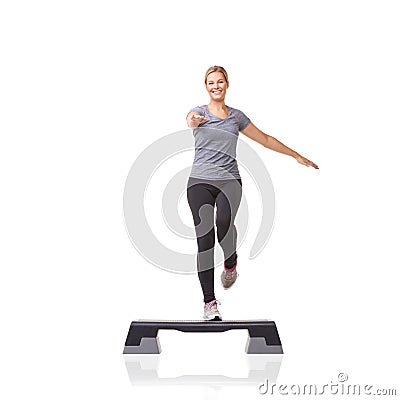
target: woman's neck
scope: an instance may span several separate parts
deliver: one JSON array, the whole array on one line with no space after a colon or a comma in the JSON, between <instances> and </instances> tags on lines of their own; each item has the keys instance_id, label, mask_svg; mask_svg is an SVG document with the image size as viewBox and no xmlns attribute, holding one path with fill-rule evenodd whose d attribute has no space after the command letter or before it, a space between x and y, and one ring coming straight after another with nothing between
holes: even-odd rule
<instances>
[{"instance_id":1,"label":"woman's neck","mask_svg":"<svg viewBox=\"0 0 400 400\"><path fill-rule=\"evenodd\" d=\"M208 105L209 108L219 112L225 111L227 110L227 106L226 106L224 101L210 101L210 102Z\"/></svg>"}]
</instances>

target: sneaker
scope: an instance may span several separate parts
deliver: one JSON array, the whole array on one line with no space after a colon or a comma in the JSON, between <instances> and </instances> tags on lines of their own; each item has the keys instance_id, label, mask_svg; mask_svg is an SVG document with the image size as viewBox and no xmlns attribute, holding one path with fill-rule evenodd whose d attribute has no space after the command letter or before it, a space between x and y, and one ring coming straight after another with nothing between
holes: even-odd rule
<instances>
[{"instance_id":1,"label":"sneaker","mask_svg":"<svg viewBox=\"0 0 400 400\"><path fill-rule=\"evenodd\" d=\"M217 304L222 304L217 300L213 300L209 302L204 304L204 314L203 318L206 320L222 320L221 314L219 312L217 306Z\"/></svg>"},{"instance_id":2,"label":"sneaker","mask_svg":"<svg viewBox=\"0 0 400 400\"><path fill-rule=\"evenodd\" d=\"M224 268L223 272L222 270L221 279L222 285L224 289L229 289L235 282L238 276L238 274L236 268L236 261L235 264L231 269Z\"/></svg>"}]
</instances>

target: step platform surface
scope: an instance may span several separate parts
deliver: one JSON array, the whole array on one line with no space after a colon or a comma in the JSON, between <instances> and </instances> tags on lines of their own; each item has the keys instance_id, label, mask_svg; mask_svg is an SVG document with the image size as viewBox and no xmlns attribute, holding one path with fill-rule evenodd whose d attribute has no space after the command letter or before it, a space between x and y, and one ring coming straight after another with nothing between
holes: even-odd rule
<instances>
[{"instance_id":1,"label":"step platform surface","mask_svg":"<svg viewBox=\"0 0 400 400\"><path fill-rule=\"evenodd\" d=\"M184 332L224 332L233 329L247 329L249 334L245 348L246 353L251 354L283 354L282 346L275 322L270 320L263 319L261 320L241 320L205 321L201 320L189 321L147 320L138 320L132 322L127 336L123 353L126 354L160 354L161 348L158 336L159 329L172 329Z\"/></svg>"}]
</instances>

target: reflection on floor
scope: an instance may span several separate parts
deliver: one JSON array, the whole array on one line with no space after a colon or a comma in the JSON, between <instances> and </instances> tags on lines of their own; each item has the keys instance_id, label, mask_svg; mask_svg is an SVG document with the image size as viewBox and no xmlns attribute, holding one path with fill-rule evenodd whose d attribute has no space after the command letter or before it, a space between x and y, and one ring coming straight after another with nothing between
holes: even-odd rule
<instances>
[{"instance_id":1,"label":"reflection on floor","mask_svg":"<svg viewBox=\"0 0 400 400\"><path fill-rule=\"evenodd\" d=\"M217 387L237 386L235 385L245 386L249 385L255 387L259 385L267 380L271 383L276 383L282 361L283 355L279 354L261 355L261 354L245 356L247 362L248 374L246 377L230 377L223 375L184 375L170 378L166 377L159 377L158 370L159 365L162 355L144 355L130 354L124 356L126 368L132 385L197 385Z\"/></svg>"}]
</instances>

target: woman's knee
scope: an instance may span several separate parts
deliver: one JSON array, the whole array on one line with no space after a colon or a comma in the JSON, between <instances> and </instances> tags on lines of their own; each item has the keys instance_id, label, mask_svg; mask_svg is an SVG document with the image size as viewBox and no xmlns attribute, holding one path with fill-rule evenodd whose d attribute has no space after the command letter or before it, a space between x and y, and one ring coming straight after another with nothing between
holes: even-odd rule
<instances>
[{"instance_id":1,"label":"woman's knee","mask_svg":"<svg viewBox=\"0 0 400 400\"><path fill-rule=\"evenodd\" d=\"M199 251L204 251L213 248L215 244L215 235L214 230L211 230L207 233L197 238L197 240Z\"/></svg>"},{"instance_id":2,"label":"woman's knee","mask_svg":"<svg viewBox=\"0 0 400 400\"><path fill-rule=\"evenodd\" d=\"M231 226L233 221L232 222L231 214L224 214L220 215L217 215L216 222L217 229L220 231L228 231Z\"/></svg>"}]
</instances>

